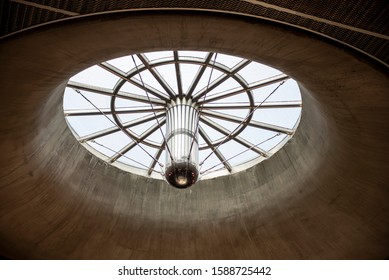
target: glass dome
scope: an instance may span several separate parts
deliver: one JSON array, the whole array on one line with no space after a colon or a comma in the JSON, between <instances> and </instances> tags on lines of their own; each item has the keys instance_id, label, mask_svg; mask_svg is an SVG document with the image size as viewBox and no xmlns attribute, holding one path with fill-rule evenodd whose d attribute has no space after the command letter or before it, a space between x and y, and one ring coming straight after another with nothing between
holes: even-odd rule
<instances>
[{"instance_id":1,"label":"glass dome","mask_svg":"<svg viewBox=\"0 0 389 280\"><path fill-rule=\"evenodd\" d=\"M198 169L200 180L239 172L269 158L281 148L294 134L300 121L302 105L301 95L297 83L288 76L273 68L247 59L220 53L177 50L134 54L107 61L91 67L77 74L69 80L64 93L63 109L66 121L77 140L81 144L97 157L116 167L129 172L158 179L164 179L167 159L170 154L166 133L167 111L174 100L188 100L193 104L198 115L195 126L198 150Z\"/></svg>"}]
</instances>

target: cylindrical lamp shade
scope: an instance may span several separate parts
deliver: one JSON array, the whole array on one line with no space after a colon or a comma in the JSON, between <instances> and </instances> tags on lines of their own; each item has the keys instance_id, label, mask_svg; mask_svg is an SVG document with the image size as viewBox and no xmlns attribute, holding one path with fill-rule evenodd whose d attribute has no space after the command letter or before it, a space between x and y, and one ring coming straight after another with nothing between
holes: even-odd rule
<instances>
[{"instance_id":1,"label":"cylindrical lamp shade","mask_svg":"<svg viewBox=\"0 0 389 280\"><path fill-rule=\"evenodd\" d=\"M168 107L167 113L166 130L166 143L167 141L166 154L165 179L173 186L179 188L187 188L194 184L197 180L199 172L199 158L198 135L198 120L199 116L197 108L193 105L191 100L181 99L177 98L174 102L173 100Z\"/></svg>"}]
</instances>

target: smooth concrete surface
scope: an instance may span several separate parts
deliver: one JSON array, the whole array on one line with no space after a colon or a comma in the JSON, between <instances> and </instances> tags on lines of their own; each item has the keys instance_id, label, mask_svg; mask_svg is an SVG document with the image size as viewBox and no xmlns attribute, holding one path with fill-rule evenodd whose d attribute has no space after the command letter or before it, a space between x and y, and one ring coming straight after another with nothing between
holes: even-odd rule
<instances>
[{"instance_id":1,"label":"smooth concrete surface","mask_svg":"<svg viewBox=\"0 0 389 280\"><path fill-rule=\"evenodd\" d=\"M263 22L236 17L207 14L161 13L157 14L125 13L70 21L25 32L1 42L0 47L0 153L0 253L10 258L43 259L383 259L389 256L389 151L387 147L389 134L389 83L387 73L341 48L302 33ZM248 170L229 176L202 181L191 189L179 190L168 186L165 182L130 174L110 166L88 153L74 138L65 122L62 109L63 90L68 78L81 70L98 62L133 53L166 49L179 49L217 51L256 60L284 71L299 82L303 96L303 112L300 126L294 138L272 158Z\"/></svg>"}]
</instances>

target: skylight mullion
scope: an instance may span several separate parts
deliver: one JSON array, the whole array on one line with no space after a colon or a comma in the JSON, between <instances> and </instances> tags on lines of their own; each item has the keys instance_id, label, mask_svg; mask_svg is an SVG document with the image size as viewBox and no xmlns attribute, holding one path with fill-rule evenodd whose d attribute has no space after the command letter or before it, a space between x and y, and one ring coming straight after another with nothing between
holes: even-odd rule
<instances>
[{"instance_id":1,"label":"skylight mullion","mask_svg":"<svg viewBox=\"0 0 389 280\"><path fill-rule=\"evenodd\" d=\"M143 54L137 54L138 57L142 62L148 70L154 77L158 82L161 85L171 98L175 98L175 94L174 91L164 79L160 73L150 65L148 60L146 56Z\"/></svg>"},{"instance_id":2,"label":"skylight mullion","mask_svg":"<svg viewBox=\"0 0 389 280\"><path fill-rule=\"evenodd\" d=\"M278 126L253 120L250 120L246 125L251 126L275 132L279 132L285 134L289 134L287 135L293 134L293 130L288 128ZM245 119L243 118L231 115L213 111L207 110L205 110L201 112L201 113L208 116L236 123L241 124L245 123Z\"/></svg>"},{"instance_id":3,"label":"skylight mullion","mask_svg":"<svg viewBox=\"0 0 389 280\"><path fill-rule=\"evenodd\" d=\"M145 90L156 97L157 97L165 101L169 101L169 98L162 93L149 86L145 85L145 87L140 83L135 80L137 79L132 79L127 77L125 73L119 69L113 66L106 62L99 64L100 67L106 70L120 78L134 85L143 90Z\"/></svg>"},{"instance_id":4,"label":"skylight mullion","mask_svg":"<svg viewBox=\"0 0 389 280\"><path fill-rule=\"evenodd\" d=\"M209 63L214 53L210 52L206 57L206 58L203 65L201 67L196 74L196 75L186 94L187 98L191 98L194 90L196 87L206 69L209 65Z\"/></svg>"},{"instance_id":5,"label":"skylight mullion","mask_svg":"<svg viewBox=\"0 0 389 280\"><path fill-rule=\"evenodd\" d=\"M151 97L149 99L145 96L143 96L126 92L120 91L119 90L117 97L119 97L127 100L136 101L142 103L152 104L154 105L165 106L166 104L167 103L163 100Z\"/></svg>"},{"instance_id":6,"label":"skylight mullion","mask_svg":"<svg viewBox=\"0 0 389 280\"><path fill-rule=\"evenodd\" d=\"M101 137L117 132L121 130L119 127L115 126L112 127L98 131L94 133L81 137L77 140L81 143L87 142L88 141Z\"/></svg>"},{"instance_id":7,"label":"skylight mullion","mask_svg":"<svg viewBox=\"0 0 389 280\"><path fill-rule=\"evenodd\" d=\"M154 169L165 147L165 142L164 142L162 143L161 144L160 150L159 148L155 154L154 158L151 163L148 169L147 175L151 175L152 172L155 171Z\"/></svg>"},{"instance_id":8,"label":"skylight mullion","mask_svg":"<svg viewBox=\"0 0 389 280\"><path fill-rule=\"evenodd\" d=\"M113 89L110 89L98 87L81 83L72 81L68 81L67 87L74 89L86 91L108 96L115 96L114 93ZM127 100L136 101L138 102L150 104L151 101L151 103L156 105L165 106L166 102L160 99L150 97L150 102L147 98L147 97L139 95L121 91L119 91L117 97L119 97Z\"/></svg>"},{"instance_id":9,"label":"skylight mullion","mask_svg":"<svg viewBox=\"0 0 389 280\"><path fill-rule=\"evenodd\" d=\"M167 109L163 107L157 107L152 108L148 107L142 107L136 108L136 107L134 108L116 108L115 110L115 114L125 114L148 113L152 113L153 111L158 112L164 111Z\"/></svg>"},{"instance_id":10,"label":"skylight mullion","mask_svg":"<svg viewBox=\"0 0 389 280\"><path fill-rule=\"evenodd\" d=\"M248 141L238 136L232 136L230 131L212 120L203 116L200 116L200 120L212 128L228 137L229 137L238 143L244 146L265 157L269 157L269 154L261 148L257 147ZM227 141L222 141L225 142Z\"/></svg>"},{"instance_id":11,"label":"skylight mullion","mask_svg":"<svg viewBox=\"0 0 389 280\"><path fill-rule=\"evenodd\" d=\"M203 101L199 101L198 104L200 105L204 103L214 102L214 101L222 99L229 97L246 92L247 91L257 89L263 87L289 79L289 75L281 74L276 76L272 77L249 84L247 88L234 89L227 91L210 95L208 95L206 99Z\"/></svg>"},{"instance_id":12,"label":"skylight mullion","mask_svg":"<svg viewBox=\"0 0 389 280\"><path fill-rule=\"evenodd\" d=\"M78 141L82 143L85 142L101 137L117 132L121 130L122 129L116 126L111 127L79 138ZM123 123L123 127L124 129L132 127L152 120L155 119L154 113L128 122ZM156 115L158 116L156 117L161 117L165 115L165 113L161 113Z\"/></svg>"},{"instance_id":13,"label":"skylight mullion","mask_svg":"<svg viewBox=\"0 0 389 280\"><path fill-rule=\"evenodd\" d=\"M194 100L198 100L218 86L249 64L252 61L244 59L228 72L223 74L206 87L201 90L194 96Z\"/></svg>"},{"instance_id":14,"label":"skylight mullion","mask_svg":"<svg viewBox=\"0 0 389 280\"><path fill-rule=\"evenodd\" d=\"M142 124L150 121L156 119L154 118L159 118L165 116L165 112L154 115L155 114L150 114L140 118L124 123L123 124L123 128L128 128Z\"/></svg>"},{"instance_id":15,"label":"skylight mullion","mask_svg":"<svg viewBox=\"0 0 389 280\"><path fill-rule=\"evenodd\" d=\"M176 75L177 85L179 98L182 98L183 96L182 82L181 77L181 73L179 59L177 50L173 52L174 56L175 65Z\"/></svg>"},{"instance_id":16,"label":"skylight mullion","mask_svg":"<svg viewBox=\"0 0 389 280\"><path fill-rule=\"evenodd\" d=\"M275 102L263 102L265 103L258 102L253 105L247 102L243 103L235 102L227 103L223 103L205 104L202 106L202 110L227 110L244 109L248 109L257 107L259 105L258 109L272 109L291 108L295 108L302 107L302 102L300 101L277 101Z\"/></svg>"},{"instance_id":17,"label":"skylight mullion","mask_svg":"<svg viewBox=\"0 0 389 280\"><path fill-rule=\"evenodd\" d=\"M126 153L138 145L137 144L135 141L133 141L124 147L108 160L110 161L108 162L112 163L116 161Z\"/></svg>"},{"instance_id":18,"label":"skylight mullion","mask_svg":"<svg viewBox=\"0 0 389 280\"><path fill-rule=\"evenodd\" d=\"M108 114L112 114L112 112L110 109L106 109L98 111L94 109L77 109L75 110L64 110L64 115L68 117L71 116L91 116ZM152 113L153 111L150 107L142 107L144 108L119 109L121 108L115 110L115 114L127 114L148 113ZM159 107L161 108L154 108L154 111L158 112L164 111L167 110L163 107Z\"/></svg>"},{"instance_id":19,"label":"skylight mullion","mask_svg":"<svg viewBox=\"0 0 389 280\"><path fill-rule=\"evenodd\" d=\"M166 118L164 118L158 123L156 123L153 125L143 133L140 135L139 139L135 141L135 140L126 146L115 155L114 156L110 158L110 163L112 163L117 160L137 145L138 145L146 138L157 130L166 123Z\"/></svg>"},{"instance_id":20,"label":"skylight mullion","mask_svg":"<svg viewBox=\"0 0 389 280\"><path fill-rule=\"evenodd\" d=\"M213 146L212 141L206 133L204 129L200 126L199 129L199 133L200 135L208 145L218 158L220 161L224 166L230 173L232 172L232 168L231 166L219 149Z\"/></svg>"}]
</instances>

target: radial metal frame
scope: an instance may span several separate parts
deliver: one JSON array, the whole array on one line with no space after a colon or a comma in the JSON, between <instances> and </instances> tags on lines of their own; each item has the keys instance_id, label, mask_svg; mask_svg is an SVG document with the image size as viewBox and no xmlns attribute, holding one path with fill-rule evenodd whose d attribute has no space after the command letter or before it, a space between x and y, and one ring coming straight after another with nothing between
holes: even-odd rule
<instances>
[{"instance_id":1,"label":"radial metal frame","mask_svg":"<svg viewBox=\"0 0 389 280\"><path fill-rule=\"evenodd\" d=\"M137 145L144 144L157 150L147 171L147 175L151 175L166 146L165 140L159 143L146 138L166 124L165 112L170 100L174 98L191 98L200 108L199 113L200 117L199 134L205 143L198 148L202 150L211 150L229 173L233 172L234 167L230 164L218 147L222 144L232 140L264 158L270 157L272 153L264 150L238 135L248 126L284 134L289 138L294 134L299 122L299 117L293 129L287 128L252 120L253 113L255 108L261 109L272 108L297 108L302 106L301 101L267 102L260 105L254 101L253 90L284 81L290 78L286 75L282 74L250 83L237 73L253 61L243 59L233 67L229 67L220 62L212 60L213 53L209 52L203 59L189 56L180 56L178 51L172 51L173 56L156 59L150 61L145 54L137 54L138 59L143 63L135 66L126 73L106 61L97 65L119 78L112 90L72 81L68 82L67 87L79 90L87 91L111 97L110 108L103 108L99 111L91 109L83 110L64 110L65 117L78 116L94 116L104 114L111 114L116 125L78 138L78 142L85 144L96 139L122 130L132 141L107 160L111 164L115 163L121 157ZM181 64L190 64L199 66L198 70L186 92L183 91L182 82ZM178 91L176 93L169 84L158 71L157 66L174 65ZM205 87L195 91L206 69L211 67L223 73ZM241 87L211 94L207 94L230 78L234 79ZM140 78L144 71L149 71L165 92L159 90L143 81L136 79L137 74ZM239 94L246 94L248 101L232 103L209 103L224 99ZM140 95L120 90L127 82L151 95L147 97ZM142 103L146 105L127 108L120 108L116 106L117 98ZM157 117L160 121L152 124L147 130L140 135L133 132L130 128L153 121ZM237 128L232 132L210 119L209 117L219 119L233 123L238 124ZM212 140L200 123L207 125L224 136L220 139ZM244 109L248 111L247 116L243 118L220 112L220 110L233 110L235 109ZM134 113L151 113L145 116L125 122L120 119L120 114L131 114Z\"/></svg>"}]
</instances>

